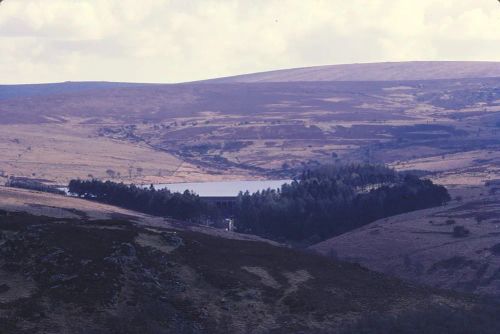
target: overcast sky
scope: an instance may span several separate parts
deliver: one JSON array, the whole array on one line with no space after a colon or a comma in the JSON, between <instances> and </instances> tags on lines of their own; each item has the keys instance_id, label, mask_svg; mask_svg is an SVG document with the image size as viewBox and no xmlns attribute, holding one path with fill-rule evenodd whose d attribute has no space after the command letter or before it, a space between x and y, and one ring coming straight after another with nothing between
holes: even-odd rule
<instances>
[{"instance_id":1,"label":"overcast sky","mask_svg":"<svg viewBox=\"0 0 500 334\"><path fill-rule=\"evenodd\" d=\"M419 60L500 60L500 3L495 0L228 0L4 0L0 5L0 83L23 83L94 80L142 82L179 82L276 69L317 65L364 62Z\"/></svg>"}]
</instances>

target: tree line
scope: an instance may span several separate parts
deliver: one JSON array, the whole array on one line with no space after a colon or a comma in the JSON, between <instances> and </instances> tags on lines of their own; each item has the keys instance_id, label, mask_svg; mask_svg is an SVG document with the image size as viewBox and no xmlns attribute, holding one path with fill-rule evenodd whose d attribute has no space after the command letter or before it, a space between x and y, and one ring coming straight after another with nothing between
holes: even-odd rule
<instances>
[{"instance_id":1,"label":"tree line","mask_svg":"<svg viewBox=\"0 0 500 334\"><path fill-rule=\"evenodd\" d=\"M182 193L172 192L167 189L156 190L152 185L149 188L139 187L133 184L129 185L122 183L116 183L111 181L89 180L81 180L71 180L68 187L68 191L72 194L85 198L130 209L136 211L158 216L169 217L182 220L197 221L201 221L205 217L217 217L217 213L215 208L202 200L198 195L190 191L186 191Z\"/></svg>"},{"instance_id":2,"label":"tree line","mask_svg":"<svg viewBox=\"0 0 500 334\"><path fill-rule=\"evenodd\" d=\"M230 215L234 218L236 229L241 232L255 234L276 240L303 241L309 239L322 240L349 231L378 219L410 211L441 205L451 199L445 188L411 174L398 172L384 166L361 164L351 165L328 165L305 171L290 184L285 184L278 190L269 189L251 194L247 192L239 194L235 200L235 204L229 211L218 208L192 192L173 193L166 189L156 190L152 187L146 188L107 181L89 180L71 180L68 191L79 196L155 215L199 222L221 219Z\"/></svg>"},{"instance_id":3,"label":"tree line","mask_svg":"<svg viewBox=\"0 0 500 334\"><path fill-rule=\"evenodd\" d=\"M11 187L32 190L39 191L56 194L63 195L65 194L65 192L53 186L45 184L37 180L30 179L21 177L10 177L6 183L6 186Z\"/></svg>"}]
</instances>

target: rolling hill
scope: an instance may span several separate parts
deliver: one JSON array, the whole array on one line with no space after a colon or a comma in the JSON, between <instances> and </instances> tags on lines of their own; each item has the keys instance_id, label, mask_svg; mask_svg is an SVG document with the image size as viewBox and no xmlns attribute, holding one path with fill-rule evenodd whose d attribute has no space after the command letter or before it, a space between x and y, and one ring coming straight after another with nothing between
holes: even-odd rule
<instances>
[{"instance_id":1,"label":"rolling hill","mask_svg":"<svg viewBox=\"0 0 500 334\"><path fill-rule=\"evenodd\" d=\"M415 61L411 62L397 62L369 63L334 65L319 66L280 70L234 76L211 80L208 82L228 83L245 82L243 83L277 82L316 81L393 81L426 80L458 79L496 77L500 77L500 62L454 61Z\"/></svg>"},{"instance_id":2,"label":"rolling hill","mask_svg":"<svg viewBox=\"0 0 500 334\"><path fill-rule=\"evenodd\" d=\"M56 90L51 86L36 86L44 95L33 95L29 90L15 97L0 99L0 175L36 178L63 184L73 177L86 178L90 177L109 178L110 172L118 181L144 183L288 177L305 168L327 162L344 161L365 161L390 164L398 169L416 169L428 171L433 179L443 184L480 184L499 175L500 76L498 64L485 62L411 62L395 63L340 65L255 74L255 78L268 77L257 82L236 82L242 77L184 84L127 86L104 83L63 84ZM378 79L387 81L323 81L322 80L354 80ZM27 87L19 87L20 93Z\"/></svg>"}]
</instances>

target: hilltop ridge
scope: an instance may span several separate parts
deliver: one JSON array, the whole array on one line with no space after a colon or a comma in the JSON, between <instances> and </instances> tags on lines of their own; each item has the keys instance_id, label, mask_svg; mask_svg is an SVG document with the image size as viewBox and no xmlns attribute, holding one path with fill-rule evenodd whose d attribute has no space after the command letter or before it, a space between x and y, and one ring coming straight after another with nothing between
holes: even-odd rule
<instances>
[{"instance_id":1,"label":"hilltop ridge","mask_svg":"<svg viewBox=\"0 0 500 334\"><path fill-rule=\"evenodd\" d=\"M206 82L226 83L277 82L316 81L391 81L457 79L473 78L500 77L500 62L462 61L409 61L404 62L359 63L349 64L328 65L286 69L253 73L208 80Z\"/></svg>"}]
</instances>

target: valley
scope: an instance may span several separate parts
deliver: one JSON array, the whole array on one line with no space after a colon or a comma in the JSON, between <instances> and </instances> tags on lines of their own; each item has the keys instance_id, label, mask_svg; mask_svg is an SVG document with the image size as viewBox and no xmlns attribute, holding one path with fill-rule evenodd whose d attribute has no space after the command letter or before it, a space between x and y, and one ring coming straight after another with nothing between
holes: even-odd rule
<instances>
[{"instance_id":1,"label":"valley","mask_svg":"<svg viewBox=\"0 0 500 334\"><path fill-rule=\"evenodd\" d=\"M0 0L0 334L500 334L500 133L500 1L470 1L220 0Z\"/></svg>"},{"instance_id":2,"label":"valley","mask_svg":"<svg viewBox=\"0 0 500 334\"><path fill-rule=\"evenodd\" d=\"M440 333L498 333L498 321L500 220L500 81L499 62L405 62L395 63L341 65L284 70L178 84L134 84L98 82L0 86L0 183L33 182L54 188L72 186L74 197L0 186L0 332L17 333L254 333L404 333L436 331ZM164 184L175 184L172 190L211 187L209 197L221 196L225 185L232 184L230 205L204 201L195 194L154 190ZM254 182L277 185L271 180L287 180L289 185L279 190L236 196L237 190ZM229 219L232 224L222 228L210 227Z\"/></svg>"}]
</instances>

